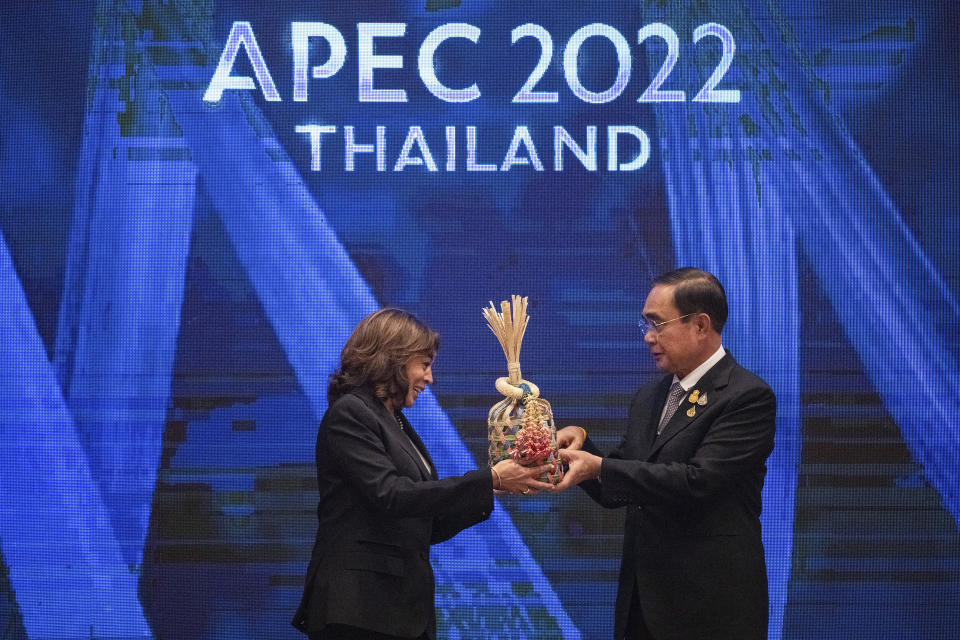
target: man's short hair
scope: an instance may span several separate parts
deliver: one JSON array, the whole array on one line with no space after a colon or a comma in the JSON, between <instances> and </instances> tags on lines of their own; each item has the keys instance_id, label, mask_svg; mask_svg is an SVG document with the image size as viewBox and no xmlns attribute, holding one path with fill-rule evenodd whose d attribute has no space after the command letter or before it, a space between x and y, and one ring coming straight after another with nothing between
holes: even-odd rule
<instances>
[{"instance_id":1,"label":"man's short hair","mask_svg":"<svg viewBox=\"0 0 960 640\"><path fill-rule=\"evenodd\" d=\"M728 316L728 308L724 288L717 278L708 272L692 267L684 267L663 274L654 279L654 285L673 286L674 303L681 315L704 313L710 317L713 328L720 334Z\"/></svg>"}]
</instances>

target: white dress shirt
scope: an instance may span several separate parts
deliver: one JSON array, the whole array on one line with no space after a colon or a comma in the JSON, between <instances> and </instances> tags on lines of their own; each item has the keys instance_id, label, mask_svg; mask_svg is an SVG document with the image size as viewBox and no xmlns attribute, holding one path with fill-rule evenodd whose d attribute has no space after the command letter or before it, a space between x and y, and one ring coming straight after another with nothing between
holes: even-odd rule
<instances>
[{"instance_id":1,"label":"white dress shirt","mask_svg":"<svg viewBox=\"0 0 960 640\"><path fill-rule=\"evenodd\" d=\"M708 371L720 361L725 356L726 352L722 344L710 357L683 378L678 380L677 376L674 374L671 385L679 381L681 386L685 392L690 391ZM661 411L661 422L667 408L666 404Z\"/></svg>"}]
</instances>

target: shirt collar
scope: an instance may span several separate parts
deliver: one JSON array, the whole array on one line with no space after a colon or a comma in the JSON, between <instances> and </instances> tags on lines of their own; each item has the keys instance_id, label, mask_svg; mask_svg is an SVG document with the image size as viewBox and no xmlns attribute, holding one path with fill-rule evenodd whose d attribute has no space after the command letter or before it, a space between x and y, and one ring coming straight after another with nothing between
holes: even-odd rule
<instances>
[{"instance_id":1,"label":"shirt collar","mask_svg":"<svg viewBox=\"0 0 960 640\"><path fill-rule=\"evenodd\" d=\"M704 375L727 354L722 344L707 360L702 363L682 379L679 379L680 384L686 392L695 386ZM672 380L677 383L678 379L675 374Z\"/></svg>"}]
</instances>

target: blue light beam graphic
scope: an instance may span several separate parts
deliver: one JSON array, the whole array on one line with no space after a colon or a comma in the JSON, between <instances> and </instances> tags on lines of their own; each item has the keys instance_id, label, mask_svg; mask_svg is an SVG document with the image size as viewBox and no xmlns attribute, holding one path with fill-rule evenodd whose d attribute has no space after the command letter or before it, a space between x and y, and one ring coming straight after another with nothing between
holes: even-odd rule
<instances>
[{"instance_id":1,"label":"blue light beam graphic","mask_svg":"<svg viewBox=\"0 0 960 640\"><path fill-rule=\"evenodd\" d=\"M771 5L768 18L756 22L778 65L774 73L784 90L774 100L790 117L779 132L764 131L766 140L760 141L775 160L799 151L803 162L757 163L764 189L777 188L784 213L792 219L802 246L846 334L891 416L897 423L907 445L956 522L960 525L960 471L955 463L960 455L960 437L953 427L960 398L956 344L949 339L960 330L960 304L915 239L889 196L838 116L817 91L809 56L801 49L788 21ZM763 74L774 74L773 68L761 67Z\"/></svg>"},{"instance_id":2,"label":"blue light beam graphic","mask_svg":"<svg viewBox=\"0 0 960 640\"><path fill-rule=\"evenodd\" d=\"M65 282L54 355L59 377L128 564L139 567L152 506L176 345L193 213L196 173L187 148L135 36L135 17L106 1L100 5L90 67L90 84Z\"/></svg>"},{"instance_id":3,"label":"blue light beam graphic","mask_svg":"<svg viewBox=\"0 0 960 640\"><path fill-rule=\"evenodd\" d=\"M112 528L110 512L101 498L99 488L33 319L5 242L0 238L0 316L0 359L7 374L0 377L0 540L10 579L28 636L37 640L48 638L78 639L93 638L132 640L153 638L138 599L138 575L128 568Z\"/></svg>"}]
</instances>

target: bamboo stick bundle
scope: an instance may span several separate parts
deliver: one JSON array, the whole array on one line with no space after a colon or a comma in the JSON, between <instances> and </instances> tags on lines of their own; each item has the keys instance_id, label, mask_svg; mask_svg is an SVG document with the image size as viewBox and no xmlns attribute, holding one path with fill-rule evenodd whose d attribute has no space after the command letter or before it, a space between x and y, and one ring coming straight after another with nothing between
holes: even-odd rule
<instances>
[{"instance_id":1,"label":"bamboo stick bundle","mask_svg":"<svg viewBox=\"0 0 960 640\"><path fill-rule=\"evenodd\" d=\"M505 398L492 407L488 415L489 461L491 466L509 457L522 464L530 466L557 462L556 430L550 403L539 397L540 389L531 382L522 378L519 360L520 350L529 320L527 312L527 298L514 294L510 302L503 300L499 312L493 303L482 311L488 326L499 341L507 360L508 376L499 378L496 382L496 388ZM562 475L557 464L557 473L545 473L541 479L547 482L559 482Z\"/></svg>"},{"instance_id":2,"label":"bamboo stick bundle","mask_svg":"<svg viewBox=\"0 0 960 640\"><path fill-rule=\"evenodd\" d=\"M501 302L501 312L497 311L492 301L489 307L483 309L484 316L488 322L488 326L497 338L505 354L508 365L508 380L510 384L516 386L520 384L522 380L520 373L519 355L529 318L526 312L528 298L517 295L512 295L512 304L506 301Z\"/></svg>"}]
</instances>

